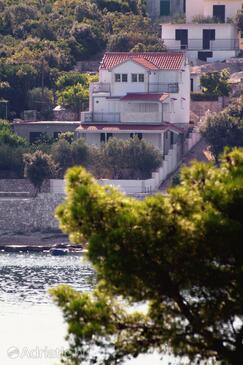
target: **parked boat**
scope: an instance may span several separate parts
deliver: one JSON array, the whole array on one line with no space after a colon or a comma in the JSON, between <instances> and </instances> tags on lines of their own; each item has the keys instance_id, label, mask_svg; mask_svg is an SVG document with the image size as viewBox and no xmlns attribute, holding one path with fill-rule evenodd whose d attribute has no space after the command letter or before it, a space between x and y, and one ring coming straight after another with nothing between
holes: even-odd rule
<instances>
[{"instance_id":1,"label":"parked boat","mask_svg":"<svg viewBox=\"0 0 243 365\"><path fill-rule=\"evenodd\" d=\"M68 254L69 253L69 249L67 248L54 248L50 249L50 251L51 255L56 256L64 256Z\"/></svg>"}]
</instances>

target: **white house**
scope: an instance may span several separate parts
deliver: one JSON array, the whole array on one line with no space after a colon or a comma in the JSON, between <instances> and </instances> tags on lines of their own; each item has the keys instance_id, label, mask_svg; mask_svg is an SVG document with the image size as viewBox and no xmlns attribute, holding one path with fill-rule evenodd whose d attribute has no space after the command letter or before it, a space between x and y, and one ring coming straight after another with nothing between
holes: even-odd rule
<instances>
[{"instance_id":1,"label":"white house","mask_svg":"<svg viewBox=\"0 0 243 365\"><path fill-rule=\"evenodd\" d=\"M179 140L184 131L188 126L190 115L190 74L188 61L184 53L113 53L109 52L104 55L99 72L99 82L91 84L90 93L89 112L81 112L81 124L77 131L80 136L84 137L89 144L99 144L106 141L112 136L126 139L136 135L154 144L165 155L172 144Z\"/></svg>"},{"instance_id":2,"label":"white house","mask_svg":"<svg viewBox=\"0 0 243 365\"><path fill-rule=\"evenodd\" d=\"M205 62L223 61L229 58L237 56L239 52L239 47L240 41L239 34L236 25L231 21L242 8L243 1L235 0L187 0L186 5L186 23L182 24L170 23L162 24L162 31L161 36L167 48L174 51L185 50L190 60L195 64L199 60Z\"/></svg>"},{"instance_id":3,"label":"white house","mask_svg":"<svg viewBox=\"0 0 243 365\"><path fill-rule=\"evenodd\" d=\"M192 23L195 17L201 16L206 17L217 18L220 22L224 23L235 17L238 11L242 9L243 1L241 0L186 0L186 19L187 23Z\"/></svg>"}]
</instances>

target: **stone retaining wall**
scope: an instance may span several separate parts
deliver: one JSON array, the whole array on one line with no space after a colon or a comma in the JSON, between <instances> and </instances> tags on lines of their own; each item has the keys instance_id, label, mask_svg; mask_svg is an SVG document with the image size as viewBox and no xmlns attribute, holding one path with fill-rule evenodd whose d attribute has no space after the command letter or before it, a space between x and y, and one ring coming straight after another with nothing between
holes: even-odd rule
<instances>
[{"instance_id":1,"label":"stone retaining wall","mask_svg":"<svg viewBox=\"0 0 243 365\"><path fill-rule=\"evenodd\" d=\"M191 101L191 112L194 113L200 118L204 116L208 110L211 112L215 112L217 113L221 111L227 106L229 102L229 98L224 97L219 97L218 101Z\"/></svg>"},{"instance_id":2,"label":"stone retaining wall","mask_svg":"<svg viewBox=\"0 0 243 365\"><path fill-rule=\"evenodd\" d=\"M28 179L0 179L0 192L28 192L32 194L34 193L34 188L33 186ZM43 184L41 191L42 193L46 193L50 192L50 182L46 180Z\"/></svg>"},{"instance_id":3,"label":"stone retaining wall","mask_svg":"<svg viewBox=\"0 0 243 365\"><path fill-rule=\"evenodd\" d=\"M25 198L27 199L19 198L8 198L0 199L0 235L6 232L17 233L24 233L37 231L44 232L58 229L58 222L54 216L54 211L57 206L64 201L65 196L62 194L57 194L41 193L35 198Z\"/></svg>"}]
</instances>

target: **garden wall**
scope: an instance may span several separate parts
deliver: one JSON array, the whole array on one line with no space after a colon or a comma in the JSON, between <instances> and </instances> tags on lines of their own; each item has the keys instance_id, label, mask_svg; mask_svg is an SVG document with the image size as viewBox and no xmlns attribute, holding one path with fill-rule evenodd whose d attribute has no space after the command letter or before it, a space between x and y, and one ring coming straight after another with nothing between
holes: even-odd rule
<instances>
[{"instance_id":1,"label":"garden wall","mask_svg":"<svg viewBox=\"0 0 243 365\"><path fill-rule=\"evenodd\" d=\"M34 188L33 186L28 179L0 179L0 192L28 192L31 194L35 193L34 192ZM42 187L41 192L46 193L50 192L50 185L49 181L45 181Z\"/></svg>"},{"instance_id":2,"label":"garden wall","mask_svg":"<svg viewBox=\"0 0 243 365\"><path fill-rule=\"evenodd\" d=\"M5 198L0 200L0 234L5 232L18 233L25 233L39 231L44 232L58 229L58 221L55 219L54 214L55 208L64 201L64 194L57 194L43 193L34 198L21 199L11 198Z\"/></svg>"}]
</instances>

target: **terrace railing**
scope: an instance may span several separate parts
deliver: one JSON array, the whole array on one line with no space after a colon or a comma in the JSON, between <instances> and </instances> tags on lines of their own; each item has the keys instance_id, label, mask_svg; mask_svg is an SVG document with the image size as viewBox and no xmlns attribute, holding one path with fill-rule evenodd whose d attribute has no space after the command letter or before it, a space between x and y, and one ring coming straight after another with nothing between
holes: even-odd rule
<instances>
[{"instance_id":1,"label":"terrace railing","mask_svg":"<svg viewBox=\"0 0 243 365\"><path fill-rule=\"evenodd\" d=\"M179 87L178 83L149 83L149 93L178 93L179 91Z\"/></svg>"}]
</instances>

